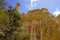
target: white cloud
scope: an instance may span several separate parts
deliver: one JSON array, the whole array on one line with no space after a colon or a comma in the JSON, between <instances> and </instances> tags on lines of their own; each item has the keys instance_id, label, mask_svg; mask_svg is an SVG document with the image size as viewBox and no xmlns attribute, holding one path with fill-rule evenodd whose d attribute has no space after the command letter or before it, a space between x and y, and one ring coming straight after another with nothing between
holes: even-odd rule
<instances>
[{"instance_id":1,"label":"white cloud","mask_svg":"<svg viewBox=\"0 0 60 40\"><path fill-rule=\"evenodd\" d=\"M36 0L31 0L31 3L38 1Z\"/></svg>"},{"instance_id":2,"label":"white cloud","mask_svg":"<svg viewBox=\"0 0 60 40\"><path fill-rule=\"evenodd\" d=\"M40 2L40 0L30 0L30 4L28 9L31 10L32 9L36 9L38 5Z\"/></svg>"},{"instance_id":3,"label":"white cloud","mask_svg":"<svg viewBox=\"0 0 60 40\"><path fill-rule=\"evenodd\" d=\"M60 10L58 9L56 9L53 13L53 15L58 16L60 14Z\"/></svg>"},{"instance_id":4,"label":"white cloud","mask_svg":"<svg viewBox=\"0 0 60 40\"><path fill-rule=\"evenodd\" d=\"M26 2L25 7L29 10L31 10L39 8L40 4L40 0L28 0L26 1L27 0L23 1Z\"/></svg>"}]
</instances>

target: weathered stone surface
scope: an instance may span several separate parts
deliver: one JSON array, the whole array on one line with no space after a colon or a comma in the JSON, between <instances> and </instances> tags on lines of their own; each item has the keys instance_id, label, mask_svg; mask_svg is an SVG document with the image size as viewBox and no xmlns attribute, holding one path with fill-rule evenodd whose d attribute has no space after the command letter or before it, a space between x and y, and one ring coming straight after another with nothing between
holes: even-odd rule
<instances>
[{"instance_id":1,"label":"weathered stone surface","mask_svg":"<svg viewBox=\"0 0 60 40\"><path fill-rule=\"evenodd\" d=\"M27 14L23 15L22 14L22 18L23 26L22 24L23 33L25 33L29 34L30 38L30 40L57 40L57 35L56 37L58 25L53 17L48 11L46 8L41 8L43 9L38 9L29 11Z\"/></svg>"}]
</instances>

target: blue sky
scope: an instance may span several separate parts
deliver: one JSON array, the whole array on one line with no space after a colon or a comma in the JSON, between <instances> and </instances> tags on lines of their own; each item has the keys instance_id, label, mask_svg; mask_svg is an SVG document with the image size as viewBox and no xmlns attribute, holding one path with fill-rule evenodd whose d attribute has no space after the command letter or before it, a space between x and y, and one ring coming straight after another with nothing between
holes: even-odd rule
<instances>
[{"instance_id":1,"label":"blue sky","mask_svg":"<svg viewBox=\"0 0 60 40\"><path fill-rule=\"evenodd\" d=\"M60 0L8 0L9 4L11 4L14 8L16 4L18 1L21 5L19 9L20 12L23 13L27 13L28 10L31 10L43 8L47 8L49 11L51 13L56 16L59 14L60 14Z\"/></svg>"}]
</instances>

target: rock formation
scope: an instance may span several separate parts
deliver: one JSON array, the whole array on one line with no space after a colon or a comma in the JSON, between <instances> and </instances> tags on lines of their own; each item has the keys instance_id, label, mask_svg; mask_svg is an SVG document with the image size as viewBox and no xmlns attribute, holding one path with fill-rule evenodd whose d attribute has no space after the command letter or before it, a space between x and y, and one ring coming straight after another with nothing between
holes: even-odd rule
<instances>
[{"instance_id":1,"label":"rock formation","mask_svg":"<svg viewBox=\"0 0 60 40\"><path fill-rule=\"evenodd\" d=\"M28 13L27 14L23 14L22 16L22 20L23 24L22 27L23 31L22 29L23 34L28 34L30 38L30 40L57 40L57 36L56 33L57 35L57 30L59 26L56 22L54 18L53 19L53 14L52 16L46 8L41 8L43 9L39 9L28 11Z\"/></svg>"}]
</instances>

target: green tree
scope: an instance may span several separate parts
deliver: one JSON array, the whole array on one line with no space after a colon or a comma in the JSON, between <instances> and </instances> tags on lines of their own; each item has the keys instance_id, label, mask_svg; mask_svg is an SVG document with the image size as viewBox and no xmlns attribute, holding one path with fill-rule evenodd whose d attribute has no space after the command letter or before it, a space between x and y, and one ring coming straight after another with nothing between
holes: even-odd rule
<instances>
[{"instance_id":1,"label":"green tree","mask_svg":"<svg viewBox=\"0 0 60 40\"><path fill-rule=\"evenodd\" d=\"M21 29L21 24L22 26L21 20L21 16L18 10L19 4L18 2L16 6L13 10L11 6L9 6L9 10L3 10L5 9L2 10L1 8L0 13L0 40L29 40L29 36L26 34L22 34Z\"/></svg>"},{"instance_id":2,"label":"green tree","mask_svg":"<svg viewBox=\"0 0 60 40\"><path fill-rule=\"evenodd\" d=\"M17 28L21 26L20 21L20 15L18 11L17 12L13 12L16 10L12 9L11 11L11 6L9 10L0 10L0 30L2 33L2 35L0 35L0 40L11 40L13 33L14 32L18 29ZM0 34L1 34L1 33L0 32ZM4 35L3 36L3 34L4 34ZM1 39L1 37L2 37L2 38ZM4 37L4 38L3 39L3 37Z\"/></svg>"},{"instance_id":3,"label":"green tree","mask_svg":"<svg viewBox=\"0 0 60 40\"><path fill-rule=\"evenodd\" d=\"M7 35L6 36L10 38L9 40L12 40L12 34L14 37L13 32L16 32L17 28L21 26L19 22L20 22L20 15L18 11L17 12L14 12L15 10L13 9L12 11L11 8L8 10L8 16L9 16L9 24L8 24L10 28L9 28L9 31L7 30L5 32ZM8 39L7 39L8 40Z\"/></svg>"}]
</instances>

